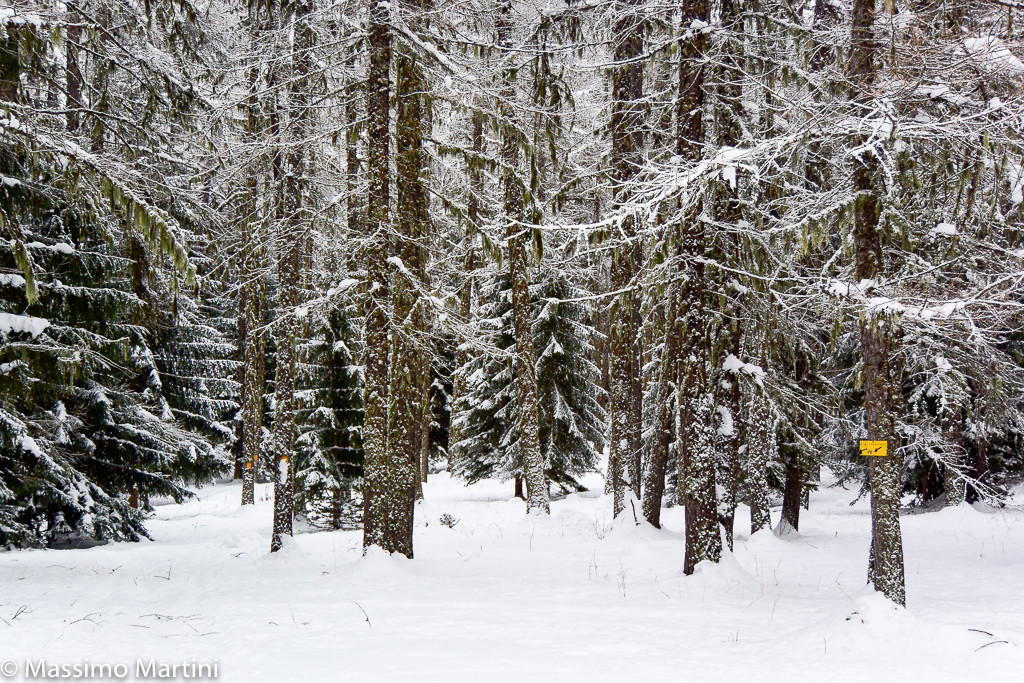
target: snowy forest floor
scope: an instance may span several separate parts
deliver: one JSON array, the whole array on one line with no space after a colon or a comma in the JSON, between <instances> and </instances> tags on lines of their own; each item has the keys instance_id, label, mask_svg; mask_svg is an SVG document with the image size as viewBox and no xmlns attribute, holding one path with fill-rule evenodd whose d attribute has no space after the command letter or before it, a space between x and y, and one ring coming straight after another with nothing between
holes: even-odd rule
<instances>
[{"instance_id":1,"label":"snowy forest floor","mask_svg":"<svg viewBox=\"0 0 1024 683\"><path fill-rule=\"evenodd\" d=\"M812 494L800 532L782 540L767 532L737 535L735 553L687 578L683 576L682 508L664 510L665 531L636 525L629 514L612 525L609 498L589 492L552 503L551 517L526 516L523 501L509 499L511 483L486 482L468 487L441 474L432 477L416 512L415 561L374 553L362 558L360 531L301 534L276 557L268 553L272 506L269 486L259 486L257 506L241 509L239 484L208 486L188 503L161 505L148 525L154 540L71 551L0 552L0 659L58 662L129 662L152 658L160 662L218 660L221 681L596 681L895 681L1014 680L1024 668L1024 514L1016 509L986 511L965 507L902 516L907 575L908 610L899 609L864 588L870 521L867 499L850 506L856 491L826 488ZM749 524L749 510L739 509L738 530ZM438 522L446 512L459 521L452 529Z\"/></svg>"}]
</instances>

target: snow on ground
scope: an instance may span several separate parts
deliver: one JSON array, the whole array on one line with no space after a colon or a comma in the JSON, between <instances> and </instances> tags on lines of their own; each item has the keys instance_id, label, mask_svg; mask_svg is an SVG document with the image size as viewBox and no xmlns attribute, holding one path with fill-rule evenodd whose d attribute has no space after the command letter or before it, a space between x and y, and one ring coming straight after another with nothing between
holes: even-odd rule
<instances>
[{"instance_id":1,"label":"snow on ground","mask_svg":"<svg viewBox=\"0 0 1024 683\"><path fill-rule=\"evenodd\" d=\"M484 482L467 488L444 473L433 477L416 512L415 561L375 552L361 558L361 532L300 534L281 554L269 556L270 486L260 486L257 506L241 509L238 484L210 486L185 505L161 505L149 525L154 540L81 550L0 552L0 660L13 659L23 671L25 658L53 663L128 662L133 680L136 660L217 662L220 680L231 681L767 681L891 681L1018 680L1024 659L1024 511L980 511L968 506L903 517L909 610L900 609L864 588L870 517L866 500L850 506L855 492L829 488L813 494L799 533L780 540L770 533L745 534L749 510L740 508L735 554L684 578L681 507L664 511L665 530L636 524L630 516L612 524L609 498L583 493L553 503L551 517L527 516L523 502L509 499L511 483ZM438 522L444 513L459 521L452 529Z\"/></svg>"}]
</instances>

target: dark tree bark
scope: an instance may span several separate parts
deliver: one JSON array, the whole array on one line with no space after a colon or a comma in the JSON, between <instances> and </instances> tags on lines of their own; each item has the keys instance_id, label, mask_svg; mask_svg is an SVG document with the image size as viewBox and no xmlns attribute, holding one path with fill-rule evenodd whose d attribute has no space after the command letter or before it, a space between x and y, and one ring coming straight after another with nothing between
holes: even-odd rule
<instances>
[{"instance_id":1,"label":"dark tree bark","mask_svg":"<svg viewBox=\"0 0 1024 683\"><path fill-rule=\"evenodd\" d=\"M65 49L66 57L66 106L67 112L66 116L67 128L70 133L78 130L80 126L79 109L83 108L82 95L83 78L79 58L79 47L82 33L81 26L72 23L66 30L66 45ZM74 22L79 20L73 9L75 3L68 3L70 21Z\"/></svg>"},{"instance_id":2,"label":"dark tree bark","mask_svg":"<svg viewBox=\"0 0 1024 683\"><path fill-rule=\"evenodd\" d=\"M719 521L724 527L729 550L733 551L733 541L740 474L740 425L742 410L742 394L739 374L737 373L728 379L728 387L724 387L724 403L732 418L732 432L721 436L722 461L719 465L719 487L722 492L719 502ZM738 305L730 308L734 318L731 324L729 339L729 348L731 353L738 358L741 352L742 333L739 319Z\"/></svg>"},{"instance_id":3,"label":"dark tree bark","mask_svg":"<svg viewBox=\"0 0 1024 683\"><path fill-rule=\"evenodd\" d=\"M19 43L17 34L13 28L8 33L7 37L0 42L0 101L11 103L18 103L20 72Z\"/></svg>"},{"instance_id":4,"label":"dark tree bark","mask_svg":"<svg viewBox=\"0 0 1024 683\"><path fill-rule=\"evenodd\" d=\"M744 114L742 102L742 78L743 48L741 42L744 14L740 0L721 0L721 24L725 30L717 74L716 128L718 132L718 144L722 147L738 147L741 141ZM732 428L730 433L723 433L719 440L718 489L721 493L718 500L719 522L724 526L728 548L732 551L740 466L739 462L741 409L741 390L738 372L733 378L723 381L720 399L731 418ZM724 178L715 187L715 216L721 224L736 225L742 220L742 207L739 197L739 179L736 173L731 181ZM742 311L738 293L728 297L720 296L722 318L729 326L724 345L729 353L739 358L743 331L741 323ZM727 248L739 254L743 248L736 237L726 237ZM719 280L723 290L728 286Z\"/></svg>"},{"instance_id":5,"label":"dark tree bark","mask_svg":"<svg viewBox=\"0 0 1024 683\"><path fill-rule=\"evenodd\" d=\"M610 420L609 455L609 471L612 481L615 516L623 510L624 490L627 482L639 498L641 481L640 350L638 335L640 324L640 298L633 290L618 293L611 321L609 414ZM639 60L644 48L642 17L638 14L635 0L620 1L615 4L619 18L615 25L614 56L617 65L612 71L612 98L610 163L612 168L613 198L616 208L628 200L629 185L641 166L644 140L643 63ZM612 255L611 287L614 292L631 287L639 266L641 251L632 218L628 217L620 224L620 233L614 236L619 242Z\"/></svg>"},{"instance_id":6,"label":"dark tree bark","mask_svg":"<svg viewBox=\"0 0 1024 683\"><path fill-rule=\"evenodd\" d=\"M514 363L514 373L517 386L520 416L519 431L519 447L522 454L527 491L527 510L550 511L549 496L543 457L539 440L539 407L531 325L532 319L529 286L529 245L532 240L532 228L524 223L524 190L517 175L520 153L519 129L515 105L514 77L512 63L516 55L512 34L514 18L511 0L498 2L496 23L498 44L508 65L505 70L500 110L503 119L501 156L503 169L502 173L503 209L507 236L516 356Z\"/></svg>"},{"instance_id":7,"label":"dark tree bark","mask_svg":"<svg viewBox=\"0 0 1024 683\"><path fill-rule=\"evenodd\" d=\"M243 231L242 306L240 318L240 343L242 347L241 390L242 434L242 505L254 504L254 487L260 459L263 409L262 396L265 378L263 374L265 349L263 334L261 330L265 316L265 291L258 269L258 256L253 233L253 224L243 222Z\"/></svg>"},{"instance_id":8,"label":"dark tree bark","mask_svg":"<svg viewBox=\"0 0 1024 683\"><path fill-rule=\"evenodd\" d=\"M989 469L988 460L988 443L983 436L977 443L973 461L973 465L971 474L975 482L984 482ZM967 502L973 503L981 498L981 494L974 483L969 483L967 487L966 496Z\"/></svg>"},{"instance_id":9,"label":"dark tree bark","mask_svg":"<svg viewBox=\"0 0 1024 683\"><path fill-rule=\"evenodd\" d=\"M253 170L246 181L246 195L241 207L239 219L241 227L241 259L240 278L239 343L242 354L241 385L242 446L241 451L242 505L253 504L255 483L261 455L263 406L265 339L262 330L266 313L266 291L261 274L263 253L260 244L259 226L261 219L257 208L259 188L258 173ZM263 123L259 92L261 86L258 67L253 66L249 75L250 92L246 102L246 134L249 141L255 148ZM249 15L249 29L255 38L266 19L255 8Z\"/></svg>"},{"instance_id":10,"label":"dark tree bark","mask_svg":"<svg viewBox=\"0 0 1024 683\"><path fill-rule=\"evenodd\" d=\"M800 466L798 454L791 454L786 460L786 473L781 520L777 529L776 533L782 535L791 529L795 532L799 530L800 509L803 502L806 474Z\"/></svg>"},{"instance_id":11,"label":"dark tree bark","mask_svg":"<svg viewBox=\"0 0 1024 683\"><path fill-rule=\"evenodd\" d=\"M747 430L747 448L746 497L750 508L751 518L751 534L770 527L769 491L767 477L768 466L777 457L777 447L775 423L766 387L756 378L746 382L749 389L749 400ZM763 347L767 345L767 335L758 335L758 343ZM767 352L761 355L761 362L767 370Z\"/></svg>"},{"instance_id":12,"label":"dark tree bark","mask_svg":"<svg viewBox=\"0 0 1024 683\"><path fill-rule=\"evenodd\" d=\"M645 488L643 500L643 515L654 526L660 529L660 516L666 483L666 472L671 444L676 436L676 415L673 409L673 395L677 395L678 365L684 331L682 318L678 315L679 295L677 287L670 285L668 289L668 309L655 403L658 413L655 419L655 432L645 479Z\"/></svg>"},{"instance_id":13,"label":"dark tree bark","mask_svg":"<svg viewBox=\"0 0 1024 683\"><path fill-rule=\"evenodd\" d=\"M351 235L359 235L362 229L361 220L360 202L357 194L357 188L361 166L358 151L359 129L358 123L359 103L362 90L354 79L346 87L345 113L346 119L346 187L348 195L346 202L348 229ZM348 62L350 67L355 67L355 61L353 57Z\"/></svg>"},{"instance_id":14,"label":"dark tree bark","mask_svg":"<svg viewBox=\"0 0 1024 683\"><path fill-rule=\"evenodd\" d=\"M423 129L427 116L427 82L422 66L413 52L404 46L399 49L396 64L396 181L398 218L395 251L405 268L392 268L391 289L394 321L396 326L392 331L390 391L388 427L389 451L403 451L415 473L413 484L415 497L421 498L425 464L422 460L425 439L429 453L429 403L426 399L430 377L430 360L426 352L424 332L426 318L419 292L425 279L426 254L425 243L429 236L429 206L426 186L426 156L423 149ZM419 2L410 2L409 9L415 13L419 8Z\"/></svg>"},{"instance_id":15,"label":"dark tree bark","mask_svg":"<svg viewBox=\"0 0 1024 683\"><path fill-rule=\"evenodd\" d=\"M280 133L289 143L283 155L284 173L280 181L282 214L278 239L278 263L279 297L281 314L278 329L274 432L275 464L274 473L274 523L271 550L276 551L282 547L284 536L291 536L294 507L294 486L292 468L292 458L296 436L296 401L297 347L301 326L296 312L302 301L303 265L312 213L305 198L307 193L307 155L306 140L309 130L309 106L313 67L311 52L314 42L314 32L307 19L313 10L312 0L301 0L281 9L286 12L282 25L294 24L290 56L290 70L286 95L287 128Z\"/></svg>"},{"instance_id":16,"label":"dark tree bark","mask_svg":"<svg viewBox=\"0 0 1024 683\"><path fill-rule=\"evenodd\" d=\"M861 318L860 329L864 395L865 425L868 439L888 442L888 456L869 458L872 519L872 539L869 581L885 596L898 604L905 605L904 565L899 517L900 474L901 464L899 454L900 439L895 423L902 410L902 369L899 358L899 326L895 317L884 313L866 312ZM873 154L865 153L857 157L852 187L857 195L854 206L854 242L857 280L874 279L884 275L882 246L879 224L882 207L878 160ZM852 89L851 98L855 105L862 106L870 102L877 70L876 55L879 49L872 27L875 17L875 0L854 0L849 71ZM865 142L860 135L851 141L855 147Z\"/></svg>"},{"instance_id":17,"label":"dark tree bark","mask_svg":"<svg viewBox=\"0 0 1024 683\"><path fill-rule=\"evenodd\" d=\"M367 76L367 142L369 183L366 212L368 298L365 323L364 418L364 548L375 545L391 553L401 553L409 557L413 555L412 541L416 470L406 451L389 447L389 332L388 309L391 297L387 265L391 219L389 211L390 124L392 37L390 5L386 0L375 0L370 8L369 43L369 66Z\"/></svg>"},{"instance_id":18,"label":"dark tree bark","mask_svg":"<svg viewBox=\"0 0 1024 683\"><path fill-rule=\"evenodd\" d=\"M472 115L472 131L471 135L473 155L468 167L469 183L469 193L467 211L467 218L469 223L466 252L463 264L463 279L459 293L459 315L463 324L468 324L472 315L474 298L475 274L477 266L476 241L477 237L476 232L479 228L483 215L481 211L481 201L483 193L483 174L478 160L484 151L484 114L475 110ZM457 372L454 377L451 401L453 406L465 393L465 379L462 374ZM453 420L449 438L450 450L454 450L462 438L457 426L457 422ZM468 359L468 354L460 342L456 352L456 368L464 367Z\"/></svg>"},{"instance_id":19,"label":"dark tree bark","mask_svg":"<svg viewBox=\"0 0 1024 683\"><path fill-rule=\"evenodd\" d=\"M953 450L948 456L943 468L943 480L946 497L946 505L955 506L962 504L966 498L966 454L964 448L962 428L962 409L958 407L945 409L942 424L946 441Z\"/></svg>"},{"instance_id":20,"label":"dark tree bark","mask_svg":"<svg viewBox=\"0 0 1024 683\"><path fill-rule=\"evenodd\" d=\"M702 201L697 200L681 224L680 253L685 271L682 293L684 339L680 353L679 399L680 451L682 468L681 499L685 507L686 523L685 574L692 574L698 562L707 560L719 562L722 550L717 514L714 392L710 380L710 348L706 301L704 262L707 250ZM704 147L705 56L708 37L702 30L688 30L680 46L679 96L677 106L678 134L677 153L685 161L698 161L703 157ZM682 4L683 27L710 20L708 0L684 0Z\"/></svg>"}]
</instances>

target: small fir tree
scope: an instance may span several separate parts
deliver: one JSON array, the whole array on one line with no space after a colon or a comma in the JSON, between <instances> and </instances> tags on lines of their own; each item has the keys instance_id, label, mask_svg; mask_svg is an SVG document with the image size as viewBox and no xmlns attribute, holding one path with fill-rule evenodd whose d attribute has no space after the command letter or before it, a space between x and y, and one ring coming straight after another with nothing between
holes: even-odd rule
<instances>
[{"instance_id":1,"label":"small fir tree","mask_svg":"<svg viewBox=\"0 0 1024 683\"><path fill-rule=\"evenodd\" d=\"M596 467L598 455L605 444L606 414L600 403L605 391L599 386L599 369L592 361L594 330L586 304L572 300L582 296L562 274L549 274L532 291L534 320L532 326L540 409L539 435L548 480L565 492L584 489L576 478ZM462 439L451 451L452 472L472 483L485 478L522 479L524 464L517 443L518 408L511 370L512 331L510 293L506 276L497 276L483 288L479 319L480 332L487 335L494 352L477 354L458 370L466 386L465 396L456 402L454 413Z\"/></svg>"}]
</instances>

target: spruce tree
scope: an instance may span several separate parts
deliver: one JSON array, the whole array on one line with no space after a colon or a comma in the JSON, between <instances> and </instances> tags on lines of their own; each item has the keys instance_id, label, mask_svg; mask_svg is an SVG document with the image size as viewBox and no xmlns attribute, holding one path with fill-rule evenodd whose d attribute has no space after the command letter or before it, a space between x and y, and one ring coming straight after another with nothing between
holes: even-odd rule
<instances>
[{"instance_id":1,"label":"spruce tree","mask_svg":"<svg viewBox=\"0 0 1024 683\"><path fill-rule=\"evenodd\" d=\"M604 392L599 385L599 370L593 360L593 342L597 333L591 323L587 305L572 300L583 292L570 284L564 275L549 273L533 291L532 346L537 350L534 358L541 408L538 432L548 480L558 485L562 493L582 489L576 478L595 469L599 454L606 442L606 415L600 404ZM511 289L505 276L496 274L482 289L479 316L481 334L486 335L492 352L481 352L456 371L467 390L455 403L453 425L463 439L452 447L450 471L472 483L487 478L522 480L526 467L517 426L521 420L510 351L514 346L514 327L512 323Z\"/></svg>"},{"instance_id":2,"label":"spruce tree","mask_svg":"<svg viewBox=\"0 0 1024 683\"><path fill-rule=\"evenodd\" d=\"M597 334L591 322L587 304L572 300L585 297L587 292L571 285L565 274L548 273L537 288L536 315L533 328L540 410L539 436L548 479L564 492L582 489L576 478L596 468L599 456L606 443L606 412L600 405L605 393L598 384L599 370L593 360L594 350L593 341Z\"/></svg>"},{"instance_id":3,"label":"spruce tree","mask_svg":"<svg viewBox=\"0 0 1024 683\"><path fill-rule=\"evenodd\" d=\"M128 8L116 27L111 27L109 2L69 3L55 10L26 2L0 19L0 231L8 247L0 255L0 394L3 543L36 544L84 534L97 539L135 539L144 534L141 511L151 495L189 496L186 485L201 483L224 468L226 452L212 442L226 437L223 421L230 408L230 387L216 371L206 386L189 385L189 371L229 352L226 346L189 349L162 334L169 326L202 324L201 305L185 290L196 284L188 243L175 217L203 214L202 202L183 179L194 176L190 125L200 118L202 78L194 65L205 44L204 21L184 22L190 8L162 3Z\"/></svg>"},{"instance_id":4,"label":"spruce tree","mask_svg":"<svg viewBox=\"0 0 1024 683\"><path fill-rule=\"evenodd\" d=\"M347 309L339 308L315 317L315 329L300 348L301 371L298 391L296 473L296 510L305 516L313 526L333 529L352 528L361 523L361 505L360 480L362 476L362 367L357 364L358 338Z\"/></svg>"}]
</instances>

